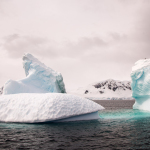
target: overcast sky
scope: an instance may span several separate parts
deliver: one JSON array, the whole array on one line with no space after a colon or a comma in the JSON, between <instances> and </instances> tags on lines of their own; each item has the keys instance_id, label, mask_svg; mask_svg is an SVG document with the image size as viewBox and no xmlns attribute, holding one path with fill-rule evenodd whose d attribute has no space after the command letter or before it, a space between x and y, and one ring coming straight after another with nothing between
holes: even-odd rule
<instances>
[{"instance_id":1,"label":"overcast sky","mask_svg":"<svg viewBox=\"0 0 150 150\"><path fill-rule=\"evenodd\" d=\"M63 75L65 85L67 90L77 89L79 87L85 86L93 82L99 81L111 78L121 80L130 80L130 73L133 65L138 59L149 58L150 56L150 0L0 0L0 79L0 87L9 79L17 80L25 77L25 73L22 64L22 55L27 52L32 54L49 67L59 72Z\"/></svg>"}]
</instances>

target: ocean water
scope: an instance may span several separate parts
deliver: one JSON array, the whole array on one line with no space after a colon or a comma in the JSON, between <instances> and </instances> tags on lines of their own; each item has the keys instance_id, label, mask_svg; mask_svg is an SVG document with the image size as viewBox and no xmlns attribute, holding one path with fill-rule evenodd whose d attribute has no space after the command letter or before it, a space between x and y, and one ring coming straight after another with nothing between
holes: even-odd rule
<instances>
[{"instance_id":1,"label":"ocean water","mask_svg":"<svg viewBox=\"0 0 150 150\"><path fill-rule=\"evenodd\" d=\"M35 149L50 150L58 149L60 150L67 149L71 150L75 149L79 150L86 149L86 150L90 149L97 150L101 149L104 150L115 149L115 150L119 149L123 150L124 149L150 149L150 112L128 109L120 109L118 110L106 110L99 112L101 119L93 121L66 122L64 123L52 123L30 124L4 123L0 123L0 150L5 149Z\"/></svg>"}]
</instances>

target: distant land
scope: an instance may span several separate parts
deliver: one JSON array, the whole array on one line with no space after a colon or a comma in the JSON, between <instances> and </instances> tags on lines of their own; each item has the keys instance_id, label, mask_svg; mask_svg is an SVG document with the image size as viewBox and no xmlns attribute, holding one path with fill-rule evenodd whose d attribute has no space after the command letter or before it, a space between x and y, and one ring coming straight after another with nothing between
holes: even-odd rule
<instances>
[{"instance_id":1,"label":"distant land","mask_svg":"<svg viewBox=\"0 0 150 150\"><path fill-rule=\"evenodd\" d=\"M76 90L70 91L67 93L74 94L89 98L90 99L100 100L109 99L114 100L121 99L119 100L126 99L134 99L131 96L132 92L131 87L131 82L129 81L121 81L112 79L108 79L108 80L101 81L90 84L89 85L85 87L81 87Z\"/></svg>"}]
</instances>

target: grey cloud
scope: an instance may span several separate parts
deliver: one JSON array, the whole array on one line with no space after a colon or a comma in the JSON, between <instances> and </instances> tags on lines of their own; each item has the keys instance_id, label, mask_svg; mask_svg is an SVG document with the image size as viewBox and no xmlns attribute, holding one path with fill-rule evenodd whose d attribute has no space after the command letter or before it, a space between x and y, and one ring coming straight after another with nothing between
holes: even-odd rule
<instances>
[{"instance_id":1,"label":"grey cloud","mask_svg":"<svg viewBox=\"0 0 150 150\"><path fill-rule=\"evenodd\" d=\"M5 49L11 57L15 58L20 57L26 52L34 53L38 55L41 55L47 57L54 58L59 57L63 57L78 58L84 56L86 53L91 52L92 52L93 49L100 48L104 48L108 46L110 44L107 42L98 37L88 37L90 38L85 37L81 38L76 42L69 41L62 46L61 44L54 42L56 41L51 41L45 38L37 37L26 36L22 36L18 34L14 34L3 38L4 43L3 41L2 45L3 49Z\"/></svg>"},{"instance_id":2,"label":"grey cloud","mask_svg":"<svg viewBox=\"0 0 150 150\"><path fill-rule=\"evenodd\" d=\"M135 33L134 37L135 36L134 38L137 40L139 40L139 42L144 42L148 43L146 42L150 41L150 29L149 31L150 25L150 19L149 21L150 15L150 6L148 6L150 5L146 6L144 10L139 10L139 15L140 17L136 23L137 23L137 25L135 29Z\"/></svg>"},{"instance_id":3,"label":"grey cloud","mask_svg":"<svg viewBox=\"0 0 150 150\"><path fill-rule=\"evenodd\" d=\"M89 61L94 63L101 62L107 62L105 61L111 62L115 61L117 62L121 61L122 62L129 58L128 56L130 51L128 50L124 50L124 45L122 45L127 39L127 35L121 35L117 33L110 33L109 36L110 36L110 40L106 41L99 37L86 37L78 38L80 39L76 42L69 41L63 45L63 46L58 43L49 40L45 38L38 37L24 36L17 34L10 35L4 38L3 48L7 51L10 57L14 58L18 58L22 57L23 53L27 52L42 56L53 59L64 57L62 58L73 58L85 61ZM118 46L119 44L119 48L116 47L116 42Z\"/></svg>"},{"instance_id":4,"label":"grey cloud","mask_svg":"<svg viewBox=\"0 0 150 150\"><path fill-rule=\"evenodd\" d=\"M6 15L6 14L3 7L5 6L6 2L10 2L10 0L0 0L0 14L5 15Z\"/></svg>"},{"instance_id":5,"label":"grey cloud","mask_svg":"<svg viewBox=\"0 0 150 150\"><path fill-rule=\"evenodd\" d=\"M52 57L58 54L55 54L55 48L51 46L51 44L49 40L45 38L37 37L25 36L21 36L18 34L14 34L3 38L3 44L1 44L2 48L7 51L10 57L16 58L20 57L26 52L34 53L38 55L49 55L47 56Z\"/></svg>"},{"instance_id":6,"label":"grey cloud","mask_svg":"<svg viewBox=\"0 0 150 150\"><path fill-rule=\"evenodd\" d=\"M118 0L118 2L121 2L124 5L134 4L137 3L139 0ZM140 0L141 1L141 0Z\"/></svg>"},{"instance_id":7,"label":"grey cloud","mask_svg":"<svg viewBox=\"0 0 150 150\"><path fill-rule=\"evenodd\" d=\"M116 33L118 32L112 32L114 33L109 33L109 40L105 41L102 39L98 37L90 38L85 38L81 39L76 43L70 43L68 47L70 48L68 49L74 50L69 52L73 54L72 55L80 57L80 60L85 61L85 62L94 64L101 63L114 63L114 62L118 63L118 65L126 63L132 63L137 59L135 58L134 57L134 53L132 53L131 48L132 47L128 47L128 43L130 46L130 37L127 36L129 35L122 34Z\"/></svg>"},{"instance_id":8,"label":"grey cloud","mask_svg":"<svg viewBox=\"0 0 150 150\"><path fill-rule=\"evenodd\" d=\"M113 40L114 39L110 45L112 46L114 45L113 49L114 50L110 51L105 50L106 54L103 54L104 57L101 58L109 59L106 61L112 61L120 63L129 63L134 64L134 62L140 59L149 58L150 58L150 43L149 45L150 37L150 29L149 31L150 23L150 19L149 21L150 15L150 1L146 1L144 0L142 1L142 7L140 7L136 13L137 13L137 16L136 21L131 32L126 35L121 35L117 33L109 33ZM131 3L128 1L126 1L126 3Z\"/></svg>"},{"instance_id":9,"label":"grey cloud","mask_svg":"<svg viewBox=\"0 0 150 150\"><path fill-rule=\"evenodd\" d=\"M116 33L117 32L111 32L113 33L109 33L109 40L106 41L99 37L85 37L79 38L77 42L69 41L61 45L61 43L57 43L48 39L39 37L23 36L16 34L10 35L6 37L3 39L4 41L2 45L3 47L8 53L11 57L16 58L22 57L23 53L27 52L53 59L59 58L73 58L78 59L83 61L87 61L95 63L102 62L115 62L119 64L122 63L132 63L132 64L137 60L141 58L145 58L145 54L150 54L149 49L149 45L144 44L144 46L135 40L134 36Z\"/></svg>"},{"instance_id":10,"label":"grey cloud","mask_svg":"<svg viewBox=\"0 0 150 150\"><path fill-rule=\"evenodd\" d=\"M97 48L106 47L110 44L106 42L105 41L98 37L92 37L88 38L86 37L82 37L84 38L80 38L77 42L71 42L71 41L66 44L66 55L69 56L76 57L74 56L79 57L80 57L84 55L89 52L93 52L91 51L96 49Z\"/></svg>"},{"instance_id":11,"label":"grey cloud","mask_svg":"<svg viewBox=\"0 0 150 150\"><path fill-rule=\"evenodd\" d=\"M81 38L78 42L78 43L74 45L74 46L78 48L78 47L84 49L89 49L95 47L99 47L106 46L109 44L103 40L102 39L98 37L94 37L90 38L84 37L85 38Z\"/></svg>"},{"instance_id":12,"label":"grey cloud","mask_svg":"<svg viewBox=\"0 0 150 150\"><path fill-rule=\"evenodd\" d=\"M112 32L108 35L110 35L111 38L112 36L112 42L118 41L116 42L123 41L124 41L128 39L128 36L125 34L123 34L123 35L116 32Z\"/></svg>"},{"instance_id":13,"label":"grey cloud","mask_svg":"<svg viewBox=\"0 0 150 150\"><path fill-rule=\"evenodd\" d=\"M117 54L117 56L121 55L125 55L123 54L127 52L125 52L123 47L125 46L122 44L126 44L127 41L128 43L128 36L124 34L120 34L116 32L111 32L113 33L109 33L108 38L109 39L105 40L104 39L97 36L98 37L85 37L81 38L76 42L68 42L66 46L67 51L66 51L69 56L73 56L74 57L76 56L82 58L89 57L87 56L91 57L95 55L96 57L100 55L100 57L102 57L106 59L108 58L103 57L103 55L103 54L112 56ZM119 44L120 49L117 47ZM110 59L112 59L111 57Z\"/></svg>"},{"instance_id":14,"label":"grey cloud","mask_svg":"<svg viewBox=\"0 0 150 150\"><path fill-rule=\"evenodd\" d=\"M135 53L132 53L134 58L135 56L137 59L150 58L150 43L149 45L150 37L150 29L149 31L150 25L150 19L149 21L150 15L150 1L147 1L143 0L142 3L143 1L143 6L138 10L137 15L138 17L136 22L135 23L134 29L130 36L130 44L132 49L131 50Z\"/></svg>"}]
</instances>

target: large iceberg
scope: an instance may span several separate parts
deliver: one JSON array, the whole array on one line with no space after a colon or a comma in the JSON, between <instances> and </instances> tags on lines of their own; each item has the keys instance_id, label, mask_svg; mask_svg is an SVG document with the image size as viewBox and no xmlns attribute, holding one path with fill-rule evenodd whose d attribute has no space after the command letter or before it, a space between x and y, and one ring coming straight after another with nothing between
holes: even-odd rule
<instances>
[{"instance_id":1,"label":"large iceberg","mask_svg":"<svg viewBox=\"0 0 150 150\"><path fill-rule=\"evenodd\" d=\"M100 105L94 102L87 99L64 93L66 92L64 82L61 74L47 67L37 59L30 54L25 54L23 57L23 65L26 74L26 78L21 80L16 81L10 80L5 83L2 96L0 96L0 122L13 122L36 123L41 122L58 121L69 121L86 120L99 119L98 111L105 108Z\"/></svg>"},{"instance_id":2,"label":"large iceberg","mask_svg":"<svg viewBox=\"0 0 150 150\"><path fill-rule=\"evenodd\" d=\"M26 78L16 81L10 80L5 83L3 91L3 95L9 94L24 93L66 93L64 82L63 83L63 78L61 74L53 70L42 63L32 55L28 53L23 56L23 67L25 70Z\"/></svg>"},{"instance_id":3,"label":"large iceberg","mask_svg":"<svg viewBox=\"0 0 150 150\"><path fill-rule=\"evenodd\" d=\"M132 85L131 83L132 91L132 97L136 98L134 99L136 100L134 105L133 106L134 109L139 109L146 110L150 111L150 59L145 59L137 61L133 67L132 68L131 76L132 80Z\"/></svg>"},{"instance_id":4,"label":"large iceberg","mask_svg":"<svg viewBox=\"0 0 150 150\"><path fill-rule=\"evenodd\" d=\"M56 121L67 121L88 120L97 119L99 118L98 111L102 109L104 109L101 105L97 104L94 102L87 99L72 95L68 94L56 93L39 93L41 94L35 93L19 93L21 94L16 94L4 95L0 96L0 121L3 122L12 122L33 123L43 122Z\"/></svg>"}]
</instances>

